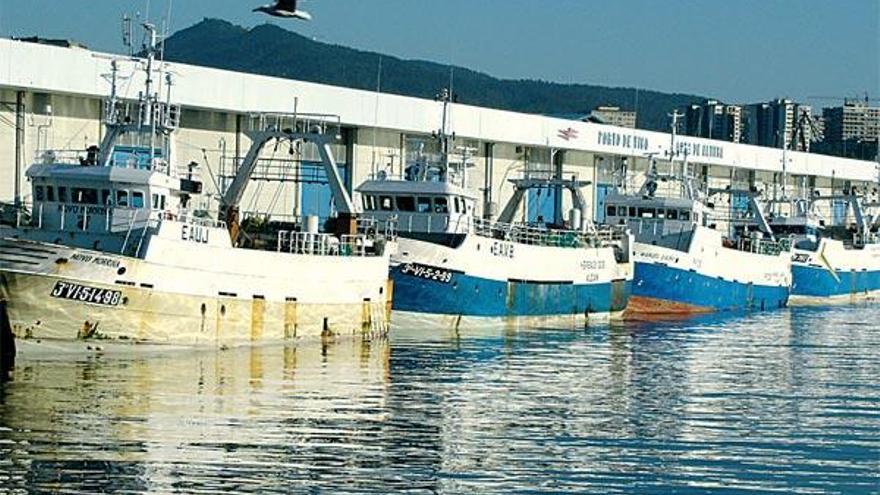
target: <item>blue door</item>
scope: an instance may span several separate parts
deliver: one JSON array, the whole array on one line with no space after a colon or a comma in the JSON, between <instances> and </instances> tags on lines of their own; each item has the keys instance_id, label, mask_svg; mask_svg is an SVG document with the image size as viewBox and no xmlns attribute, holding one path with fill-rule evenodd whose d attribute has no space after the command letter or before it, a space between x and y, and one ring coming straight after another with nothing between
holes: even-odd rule
<instances>
[{"instance_id":1,"label":"blue door","mask_svg":"<svg viewBox=\"0 0 880 495\"><path fill-rule=\"evenodd\" d=\"M614 191L614 187L612 184L597 184L596 191L596 202L595 200L596 209L594 217L598 223L605 223L606 219L605 198Z\"/></svg>"},{"instance_id":2,"label":"blue door","mask_svg":"<svg viewBox=\"0 0 880 495\"><path fill-rule=\"evenodd\" d=\"M747 217L750 209L750 198L748 193L740 192L733 192L731 195L731 218L736 219L743 219Z\"/></svg>"},{"instance_id":3,"label":"blue door","mask_svg":"<svg viewBox=\"0 0 880 495\"><path fill-rule=\"evenodd\" d=\"M555 187L549 186L543 186L529 189L527 196L527 203L528 221L531 223L553 223L555 216L555 208L557 191Z\"/></svg>"},{"instance_id":4,"label":"blue door","mask_svg":"<svg viewBox=\"0 0 880 495\"><path fill-rule=\"evenodd\" d=\"M302 163L300 180L302 193L301 198L301 211L303 216L314 215L319 217L322 221L330 217L335 207L325 171L321 164L311 163ZM348 184L348 171L345 165L337 165L343 184Z\"/></svg>"},{"instance_id":5,"label":"blue door","mask_svg":"<svg viewBox=\"0 0 880 495\"><path fill-rule=\"evenodd\" d=\"M838 226L844 224L846 218L847 210L847 202L843 200L832 200L832 225Z\"/></svg>"}]
</instances>

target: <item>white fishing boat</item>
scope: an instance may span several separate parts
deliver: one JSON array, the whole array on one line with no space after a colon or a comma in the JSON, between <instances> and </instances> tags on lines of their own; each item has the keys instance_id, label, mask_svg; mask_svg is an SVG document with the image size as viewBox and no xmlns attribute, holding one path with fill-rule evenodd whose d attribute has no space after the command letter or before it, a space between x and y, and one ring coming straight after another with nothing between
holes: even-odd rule
<instances>
[{"instance_id":1,"label":"white fishing boat","mask_svg":"<svg viewBox=\"0 0 880 495\"><path fill-rule=\"evenodd\" d=\"M240 343L282 341L310 335L385 333L388 325L391 293L388 278L389 254L387 239L367 222L356 220L355 209L339 175L330 147L337 139L338 120L284 115L253 115L247 136L253 144L213 212L198 205L211 204L193 172L193 164L178 168L172 157L173 136L181 108L161 99L152 82L156 69L154 29L146 24L152 41L143 65L147 82L137 101L127 102L117 97L115 82L104 112L106 131L102 144L77 153L47 152L26 172L33 192L29 216L19 214L11 226L0 227L0 298L5 299L9 321L16 339L101 339L149 343L223 346ZM275 145L296 150L312 146L325 170L339 215L331 232L318 232L317 222L275 222L272 218L248 219L238 206L265 147Z\"/></svg>"},{"instance_id":2,"label":"white fishing boat","mask_svg":"<svg viewBox=\"0 0 880 495\"><path fill-rule=\"evenodd\" d=\"M632 278L632 240L625 227L597 226L586 219L588 210L580 189L590 182L532 175L511 181L516 191L496 222L475 216L475 198L466 188L466 159L456 166L450 166L449 136L445 133L445 126L439 134L441 158L433 163L423 160L411 166L403 176L387 176L364 182L357 189L362 198L364 210L379 221L394 221L398 231L398 250L392 257L391 275L394 282L394 320L421 321L456 326L463 324L496 324L499 320L527 324L561 319L576 325L620 315L627 305ZM527 191L535 187L566 189L571 193L573 208L569 226L519 223L514 220Z\"/></svg>"},{"instance_id":3,"label":"white fishing boat","mask_svg":"<svg viewBox=\"0 0 880 495\"><path fill-rule=\"evenodd\" d=\"M634 256L635 274L628 314L634 317L699 313L727 310L767 310L784 307L787 303L791 284L791 255L785 246L754 232L729 238L716 229L712 220L713 210L708 199L710 191L698 187L686 161L679 162L669 159L669 173L659 173L656 160L652 156L650 167L638 192L631 194L618 192L605 197L606 223L629 226L635 238ZM675 126L673 122L671 149L675 150Z\"/></svg>"}]
</instances>

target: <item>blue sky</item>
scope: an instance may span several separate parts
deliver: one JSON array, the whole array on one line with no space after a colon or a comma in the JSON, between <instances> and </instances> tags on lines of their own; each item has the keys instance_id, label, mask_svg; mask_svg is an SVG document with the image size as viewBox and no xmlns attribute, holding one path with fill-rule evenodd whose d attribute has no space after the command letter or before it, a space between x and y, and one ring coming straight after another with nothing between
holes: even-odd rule
<instances>
[{"instance_id":1,"label":"blue sky","mask_svg":"<svg viewBox=\"0 0 880 495\"><path fill-rule=\"evenodd\" d=\"M528 78L644 88L715 96L729 102L749 102L787 96L820 106L835 102L807 98L811 96L848 96L868 92L880 98L880 0L434 0L305 0L302 5L315 16L314 22L276 21L249 11L266 0L172 0L171 31L184 28L206 17L218 17L248 27L268 21L319 40L411 58L461 65L504 78ZM170 0L0 0L0 36L35 35L73 38L97 49L120 51L118 20L122 13L146 12L148 2L153 19L165 17Z\"/></svg>"}]
</instances>

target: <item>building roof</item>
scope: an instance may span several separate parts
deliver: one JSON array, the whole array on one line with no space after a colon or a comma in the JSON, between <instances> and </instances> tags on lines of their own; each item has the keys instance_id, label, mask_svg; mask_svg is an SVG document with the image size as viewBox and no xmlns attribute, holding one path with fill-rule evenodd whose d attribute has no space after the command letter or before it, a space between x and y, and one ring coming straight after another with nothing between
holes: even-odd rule
<instances>
[{"instance_id":1,"label":"building roof","mask_svg":"<svg viewBox=\"0 0 880 495\"><path fill-rule=\"evenodd\" d=\"M428 134L436 130L442 114L442 104L436 101L312 83L181 64L170 63L170 71L175 74L174 100L185 107L238 113L261 112L293 112L295 98L300 113L338 114L344 124L358 127L390 129L407 133ZM485 141L630 156L669 152L670 136L664 133L458 104L452 104L450 122L457 136ZM110 56L85 50L73 50L0 38L0 52L4 55L0 67L0 86L103 98L109 91L108 83L102 76L110 71ZM676 143L680 150L687 150L689 162L777 172L782 172L783 150L682 135ZM877 163L800 152L786 151L788 174L813 175L860 181L876 181L878 176ZM143 73L134 69L137 63L124 56L117 56L123 74L132 74L135 80L126 85L130 93L121 96L134 99L136 90L142 86Z\"/></svg>"}]
</instances>

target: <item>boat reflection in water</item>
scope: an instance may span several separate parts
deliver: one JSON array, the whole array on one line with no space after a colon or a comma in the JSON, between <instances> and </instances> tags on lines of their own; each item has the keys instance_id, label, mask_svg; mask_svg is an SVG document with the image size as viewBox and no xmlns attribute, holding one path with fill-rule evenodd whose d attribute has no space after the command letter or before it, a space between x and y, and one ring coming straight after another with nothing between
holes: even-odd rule
<instances>
[{"instance_id":1,"label":"boat reflection in water","mask_svg":"<svg viewBox=\"0 0 880 495\"><path fill-rule=\"evenodd\" d=\"M164 493L211 486L219 480L257 492L274 469L297 470L297 464L318 476L323 472L341 477L358 462L368 463L376 456L370 437L376 437L381 423L386 419L389 348L388 340L364 341L347 338L332 342L308 341L295 346L241 347L222 352L150 349L131 350L130 346L115 345L84 359L80 348L65 351L60 343L42 356L28 348L18 360L0 404L0 475L2 485L33 489L84 492L133 490ZM273 458L286 466L268 466Z\"/></svg>"},{"instance_id":2,"label":"boat reflection in water","mask_svg":"<svg viewBox=\"0 0 880 495\"><path fill-rule=\"evenodd\" d=\"M485 328L425 332L423 328L399 329L387 340L304 341L293 347L258 347L204 352L143 349L115 356L113 348L87 358L23 352L9 382L0 387L0 490L90 492L332 493L347 492L508 493L512 492L637 493L706 492L722 486L736 492L871 492L876 475L880 420L877 414L880 334L862 322L878 319L877 308L856 306L828 309L802 308L749 315L707 314L682 322L640 323L622 322L576 330Z\"/></svg>"}]
</instances>

